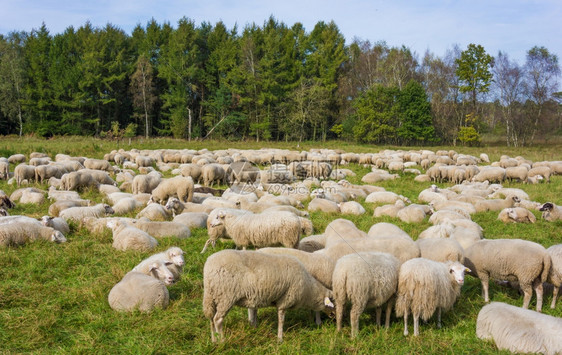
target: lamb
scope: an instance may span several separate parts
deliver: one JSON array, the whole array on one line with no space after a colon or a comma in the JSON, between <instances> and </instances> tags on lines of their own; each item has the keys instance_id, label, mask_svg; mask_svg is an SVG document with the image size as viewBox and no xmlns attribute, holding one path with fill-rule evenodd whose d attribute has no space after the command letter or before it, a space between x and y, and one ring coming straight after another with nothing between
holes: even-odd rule
<instances>
[{"instance_id":1,"label":"lamb","mask_svg":"<svg viewBox=\"0 0 562 355\"><path fill-rule=\"evenodd\" d=\"M231 209L219 209L215 215L209 216L208 223L209 238L205 244L202 254L210 244L215 245L217 239L224 236L229 236L233 240L237 247L246 247L250 245L257 247L275 246L280 244L286 247L297 248L299 242L301 231L300 218L292 213L283 211L278 211L269 213L253 214L249 213L243 214L232 213Z\"/></svg>"},{"instance_id":2,"label":"lamb","mask_svg":"<svg viewBox=\"0 0 562 355\"><path fill-rule=\"evenodd\" d=\"M190 229L186 226L180 223L174 222L164 222L145 220L138 220L133 223L133 226L139 229L144 231L150 235L156 238L171 237L175 237L180 239L184 239L190 237L191 233Z\"/></svg>"},{"instance_id":3,"label":"lamb","mask_svg":"<svg viewBox=\"0 0 562 355\"><path fill-rule=\"evenodd\" d=\"M161 173L155 171L145 175L137 175L133 178L132 185L132 194L147 193L151 193L162 181L161 177Z\"/></svg>"},{"instance_id":4,"label":"lamb","mask_svg":"<svg viewBox=\"0 0 562 355\"><path fill-rule=\"evenodd\" d=\"M481 309L478 315L476 329L476 334L478 338L487 340L492 339L499 350L507 350L513 353L525 353L558 354L562 353L562 319L513 306L499 302L492 302Z\"/></svg>"},{"instance_id":5,"label":"lamb","mask_svg":"<svg viewBox=\"0 0 562 355\"><path fill-rule=\"evenodd\" d=\"M162 252L152 255L144 260L132 269L132 271L142 272L140 270L144 270L156 261L163 261L168 269L170 270L173 276L173 280L174 282L179 280L182 271L185 264L184 257L184 253L182 249L178 247L171 247L166 250Z\"/></svg>"},{"instance_id":6,"label":"lamb","mask_svg":"<svg viewBox=\"0 0 562 355\"><path fill-rule=\"evenodd\" d=\"M193 179L190 177L177 176L172 178L162 181L152 192L151 200L155 202L163 204L169 197L177 197L180 201L185 202L191 202L193 198L193 190L194 186Z\"/></svg>"},{"instance_id":7,"label":"lamb","mask_svg":"<svg viewBox=\"0 0 562 355\"><path fill-rule=\"evenodd\" d=\"M344 310L348 299L351 303L351 336L356 337L359 331L359 318L366 307L377 307L377 324L380 325L381 306L387 302L385 327L389 328L390 321L390 315L393 303L390 299L394 296L397 289L399 268L400 264L397 258L387 253L369 252L360 253L347 255L339 259L335 266L332 279L333 285L333 293L336 311L337 331L341 330Z\"/></svg>"},{"instance_id":8,"label":"lamb","mask_svg":"<svg viewBox=\"0 0 562 355\"><path fill-rule=\"evenodd\" d=\"M404 336L409 335L407 323L409 313L412 313L414 320L414 336L419 336L419 320L420 316L425 322L437 311L438 316L438 327L441 327L441 312L450 310L460 294L460 289L464 282L464 273L469 270L459 262L452 262L442 263L422 258L416 258L407 261L400 266L397 296L395 309L396 315L404 317Z\"/></svg>"},{"instance_id":9,"label":"lamb","mask_svg":"<svg viewBox=\"0 0 562 355\"><path fill-rule=\"evenodd\" d=\"M442 238L428 238L426 239L418 239L416 243L420 250L420 257L440 262L453 261L457 261L464 264L464 250L460 244L454 239Z\"/></svg>"},{"instance_id":10,"label":"lamb","mask_svg":"<svg viewBox=\"0 0 562 355\"><path fill-rule=\"evenodd\" d=\"M505 223L536 223L536 218L533 213L525 208L521 207L514 207L512 208L508 208L504 209L500 212L497 219Z\"/></svg>"},{"instance_id":11,"label":"lamb","mask_svg":"<svg viewBox=\"0 0 562 355\"><path fill-rule=\"evenodd\" d=\"M542 211L542 218L547 221L551 222L559 220L562 220L562 206L556 206L554 203L548 202L542 205L539 209L539 211Z\"/></svg>"},{"instance_id":12,"label":"lamb","mask_svg":"<svg viewBox=\"0 0 562 355\"><path fill-rule=\"evenodd\" d=\"M167 267L165 261L157 260L144 268L143 272L137 271L132 271L126 274L121 281L112 288L108 296L108 302L111 308L118 311L131 311L138 309L143 312L149 312L158 307L164 309L169 305L169 293L165 285L170 285L173 281L173 275Z\"/></svg>"},{"instance_id":13,"label":"lamb","mask_svg":"<svg viewBox=\"0 0 562 355\"><path fill-rule=\"evenodd\" d=\"M106 223L108 228L112 229L113 235L113 247L118 250L124 251L129 250L145 251L153 249L159 244L156 239L145 232L131 225L124 221L118 220L111 220Z\"/></svg>"},{"instance_id":14,"label":"lamb","mask_svg":"<svg viewBox=\"0 0 562 355\"><path fill-rule=\"evenodd\" d=\"M547 249L547 252L550 256L552 261L550 270L547 281L554 286L553 291L553 297L551 305L551 308L554 309L556 305L557 296L562 285L562 244L558 244L552 246Z\"/></svg>"},{"instance_id":15,"label":"lamb","mask_svg":"<svg viewBox=\"0 0 562 355\"><path fill-rule=\"evenodd\" d=\"M69 221L82 222L85 218L90 217L95 217L97 218L113 214L114 212L112 208L108 205L104 204L98 204L94 206L82 207L71 207L64 210L59 213L59 216L68 222Z\"/></svg>"},{"instance_id":16,"label":"lamb","mask_svg":"<svg viewBox=\"0 0 562 355\"><path fill-rule=\"evenodd\" d=\"M551 259L545 248L536 243L518 239L499 239L495 240L480 240L465 250L465 264L472 270L469 274L481 280L485 302L489 302L488 283L490 278L498 280L518 281L524 294L523 308L528 308L534 288L537 297L536 310L540 312L542 308L543 284L547 279L551 265Z\"/></svg>"},{"instance_id":17,"label":"lamb","mask_svg":"<svg viewBox=\"0 0 562 355\"><path fill-rule=\"evenodd\" d=\"M30 182L30 181L35 179L35 167L30 165L22 164L20 164L15 167L14 172L14 177L16 181L18 188L25 181Z\"/></svg>"},{"instance_id":18,"label":"lamb","mask_svg":"<svg viewBox=\"0 0 562 355\"><path fill-rule=\"evenodd\" d=\"M367 212L366 211L365 209L362 205L357 202L353 201L348 201L350 202L343 202L338 204L338 206L342 214L346 214L361 215Z\"/></svg>"},{"instance_id":19,"label":"lamb","mask_svg":"<svg viewBox=\"0 0 562 355\"><path fill-rule=\"evenodd\" d=\"M90 200L61 200L55 202L49 206L48 212L50 216L58 217L61 211L72 207L83 207L90 206L91 202Z\"/></svg>"},{"instance_id":20,"label":"lamb","mask_svg":"<svg viewBox=\"0 0 562 355\"><path fill-rule=\"evenodd\" d=\"M204 293L203 298L203 310L206 317L210 320L212 341L216 342L215 332L221 341L224 339L223 324L225 316L234 305L255 309L275 305L278 313L278 340L282 342L285 313L288 308L303 308L318 311L334 308L333 304L330 300L331 292L309 274L299 261L290 256L274 255L249 251L222 250L208 257L203 270ZM255 319L249 320L255 325Z\"/></svg>"},{"instance_id":21,"label":"lamb","mask_svg":"<svg viewBox=\"0 0 562 355\"><path fill-rule=\"evenodd\" d=\"M5 246L3 247L22 245L30 241L41 239L57 243L63 243L67 241L63 234L61 232L49 227L47 227L35 222L19 221L16 223L10 223L2 224L0 231L0 246Z\"/></svg>"},{"instance_id":22,"label":"lamb","mask_svg":"<svg viewBox=\"0 0 562 355\"><path fill-rule=\"evenodd\" d=\"M61 232L64 235L69 233L70 229L66 221L63 219L59 217L55 217L43 216L41 219L41 223L45 226L50 227Z\"/></svg>"}]
</instances>

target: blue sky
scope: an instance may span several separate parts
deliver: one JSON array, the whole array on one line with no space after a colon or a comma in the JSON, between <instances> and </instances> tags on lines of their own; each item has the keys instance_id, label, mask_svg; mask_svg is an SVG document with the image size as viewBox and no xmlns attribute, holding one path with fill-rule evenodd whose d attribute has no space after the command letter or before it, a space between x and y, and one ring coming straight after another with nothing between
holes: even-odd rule
<instances>
[{"instance_id":1,"label":"blue sky","mask_svg":"<svg viewBox=\"0 0 562 355\"><path fill-rule=\"evenodd\" d=\"M43 21L52 34L63 32L69 26L79 27L89 20L93 25L103 27L106 23L111 23L130 33L136 24L144 25L153 17L158 23L169 22L174 26L181 17L186 16L198 24L207 21L213 24L221 20L231 29L236 23L240 32L244 26L253 22L261 26L270 15L290 26L300 21L310 32L317 22L334 20L345 37L348 44L356 37L373 42L384 40L391 46L407 46L421 57L427 49L439 56L443 56L446 50L457 43L464 50L469 43L481 44L493 57L501 50L520 63L524 64L526 51L536 45L544 46L560 58L562 54L562 0L436 0L423 1L407 0L279 0L275 1L235 0L163 0L159 1L137 0L0 0L0 33L5 34L13 30L30 31L41 26Z\"/></svg>"}]
</instances>

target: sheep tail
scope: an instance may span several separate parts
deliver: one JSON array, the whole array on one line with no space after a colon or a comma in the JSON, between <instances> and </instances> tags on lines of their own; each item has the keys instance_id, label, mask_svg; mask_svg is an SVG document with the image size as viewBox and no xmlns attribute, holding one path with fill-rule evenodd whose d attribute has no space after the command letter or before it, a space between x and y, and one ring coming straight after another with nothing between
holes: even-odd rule
<instances>
[{"instance_id":1,"label":"sheep tail","mask_svg":"<svg viewBox=\"0 0 562 355\"><path fill-rule=\"evenodd\" d=\"M543 260L543 270L541 274L541 281L542 283L546 282L551 268L551 265L552 261L550 255L547 253L545 253Z\"/></svg>"}]
</instances>

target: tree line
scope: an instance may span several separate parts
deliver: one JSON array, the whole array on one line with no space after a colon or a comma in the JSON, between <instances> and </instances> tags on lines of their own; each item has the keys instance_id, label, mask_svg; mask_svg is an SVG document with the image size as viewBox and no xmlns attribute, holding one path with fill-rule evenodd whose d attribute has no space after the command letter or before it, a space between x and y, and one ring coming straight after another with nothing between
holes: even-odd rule
<instances>
[{"instance_id":1,"label":"tree line","mask_svg":"<svg viewBox=\"0 0 562 355\"><path fill-rule=\"evenodd\" d=\"M239 32L237 27L229 29L221 22L196 24L185 16L175 26L150 20L145 26L137 25L130 35L110 23L100 29L87 23L79 28L68 27L63 33L52 35L44 24L30 32L13 32L0 36L0 134L73 135L116 135L171 136L188 139L217 138L239 140L322 140L338 138L370 143L404 144L477 143L481 133L490 132L505 136L507 144L524 145L545 134L562 133L561 93L557 92L560 72L557 56L539 45L528 50L525 64L520 65L501 52L494 58L479 45L471 44L463 51L456 45L441 58L428 51L420 58L407 47L390 47L384 41L373 43L355 38L349 46L335 23L319 21L309 33L299 22L289 26L271 17L261 25L248 24Z\"/></svg>"}]
</instances>

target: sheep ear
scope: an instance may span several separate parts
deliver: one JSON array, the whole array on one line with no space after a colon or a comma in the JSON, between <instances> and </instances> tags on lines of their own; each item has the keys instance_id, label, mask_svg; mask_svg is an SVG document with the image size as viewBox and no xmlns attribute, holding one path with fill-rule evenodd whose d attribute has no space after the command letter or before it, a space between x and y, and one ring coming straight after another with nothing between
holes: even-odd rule
<instances>
[{"instance_id":1,"label":"sheep ear","mask_svg":"<svg viewBox=\"0 0 562 355\"><path fill-rule=\"evenodd\" d=\"M149 271L152 271L158 269L159 265L156 263L154 263L150 266Z\"/></svg>"},{"instance_id":2,"label":"sheep ear","mask_svg":"<svg viewBox=\"0 0 562 355\"><path fill-rule=\"evenodd\" d=\"M324 300L324 304L326 307L335 308L334 304L332 302L329 297L325 297Z\"/></svg>"},{"instance_id":3,"label":"sheep ear","mask_svg":"<svg viewBox=\"0 0 562 355\"><path fill-rule=\"evenodd\" d=\"M467 267L465 267L465 272L470 273L471 271L471 269Z\"/></svg>"},{"instance_id":4,"label":"sheep ear","mask_svg":"<svg viewBox=\"0 0 562 355\"><path fill-rule=\"evenodd\" d=\"M171 265L174 263L170 261L166 261L165 264L166 266Z\"/></svg>"}]
</instances>

